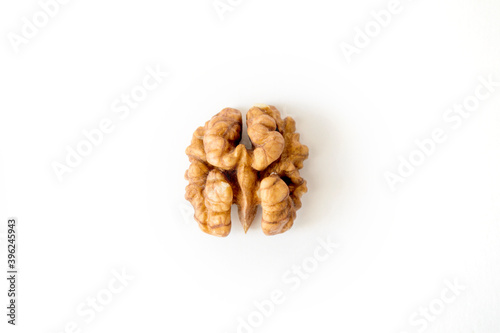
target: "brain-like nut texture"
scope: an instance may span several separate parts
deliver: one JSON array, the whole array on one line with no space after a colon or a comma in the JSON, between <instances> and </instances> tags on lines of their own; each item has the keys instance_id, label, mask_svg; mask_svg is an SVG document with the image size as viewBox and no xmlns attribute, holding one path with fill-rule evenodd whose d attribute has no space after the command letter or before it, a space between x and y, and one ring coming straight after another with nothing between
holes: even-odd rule
<instances>
[{"instance_id":1,"label":"brain-like nut texture","mask_svg":"<svg viewBox=\"0 0 500 333\"><path fill-rule=\"evenodd\" d=\"M306 181L300 176L299 172L308 156L308 147L300 143L294 120L289 117L282 119L279 111L273 106L259 104L252 107L246 115L247 132L253 148L248 150L245 145L240 143L242 135L242 116L239 110L226 107L205 124L194 132L191 143L186 150L191 165L184 175L188 182L185 197L193 205L195 212L194 217L202 231L212 235L224 237L229 234L231 227L231 205L236 204L238 208L239 218L246 233L255 217L258 205L262 206L262 217L261 226L265 235L273 235L282 233L290 229L296 217L296 212L301 206L301 197L307 190Z\"/></svg>"}]
</instances>

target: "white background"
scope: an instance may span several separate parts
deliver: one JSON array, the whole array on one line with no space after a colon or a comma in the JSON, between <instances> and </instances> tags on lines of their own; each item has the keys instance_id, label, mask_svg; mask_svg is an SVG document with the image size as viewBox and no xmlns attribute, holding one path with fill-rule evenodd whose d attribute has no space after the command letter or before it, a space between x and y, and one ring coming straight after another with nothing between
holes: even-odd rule
<instances>
[{"instance_id":1,"label":"white background","mask_svg":"<svg viewBox=\"0 0 500 333\"><path fill-rule=\"evenodd\" d=\"M500 331L500 181L499 88L455 131L442 120L446 110L475 92L479 76L500 78L500 2L493 0L401 0L401 11L348 63L340 48L342 42L353 44L356 29L373 20L369 13L387 8L389 1L242 1L220 19L210 0L199 1L70 1L16 53L7 35L21 32L23 21L41 10L36 0L3 1L0 6L0 158L0 218L4 235L8 216L19 218L19 266L18 327L6 325L7 281L0 282L1 332L64 332L67 324L75 321L80 332L236 332L240 318L246 320L256 309L254 303L268 299L273 290L282 290L285 298L252 332L417 332L419 327L409 323L413 313L439 299L448 279L466 287L428 326L426 332L459 332L492 333ZM310 147L310 157L301 173L310 187L293 228L281 236L265 237L260 229L259 216L245 235L233 207L233 229L224 240L204 234L196 226L184 196L184 172L190 164L184 152L195 129L226 106L246 111L255 103L271 104L295 118L302 143ZM399 156L407 157L416 149L415 140L428 139L436 126L447 130L448 139L392 193L383 175L397 170ZM84 137L81 131L95 129L103 118L112 118L116 128L60 182L52 167L54 161L64 163L67 145L74 148ZM112 102L141 82L149 65L169 72L169 77L122 121L111 109ZM115 271L124 270L135 278L87 323L76 309L106 288ZM295 289L282 278L295 266L312 257L320 239L330 238L340 246ZM6 270L6 240L1 237L2 271Z\"/></svg>"}]
</instances>

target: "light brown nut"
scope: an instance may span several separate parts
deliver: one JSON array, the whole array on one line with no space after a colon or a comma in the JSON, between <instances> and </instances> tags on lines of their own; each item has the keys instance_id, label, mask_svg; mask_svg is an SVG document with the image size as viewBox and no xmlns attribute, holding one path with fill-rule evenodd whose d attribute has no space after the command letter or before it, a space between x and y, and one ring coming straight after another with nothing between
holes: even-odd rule
<instances>
[{"instance_id":1,"label":"light brown nut","mask_svg":"<svg viewBox=\"0 0 500 333\"><path fill-rule=\"evenodd\" d=\"M242 134L242 116L238 110L229 108L223 109L202 127L198 128L193 135L191 145L185 150L191 164L184 177L190 182L186 189L186 199L191 202L195 210L195 219L203 231L210 234L224 237L228 235L231 228L230 213L232 203L237 204L240 221L246 233L253 221L259 204L263 206L262 230L267 235L275 235L286 231L291 227L296 216L296 212L301 206L300 198L307 190L306 182L300 175L299 171L303 166L303 161L309 156L308 148L299 142L299 134L295 133L295 121L289 117L282 119L279 112L275 107L260 104L251 108L247 114L248 135L252 144L252 149L248 149L240 142Z\"/></svg>"}]
</instances>

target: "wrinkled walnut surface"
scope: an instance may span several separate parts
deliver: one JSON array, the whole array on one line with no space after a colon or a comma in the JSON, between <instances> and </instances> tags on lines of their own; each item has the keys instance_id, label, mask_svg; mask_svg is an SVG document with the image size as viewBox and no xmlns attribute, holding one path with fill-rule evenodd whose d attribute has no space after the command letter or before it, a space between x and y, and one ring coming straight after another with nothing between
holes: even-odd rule
<instances>
[{"instance_id":1,"label":"wrinkled walnut surface","mask_svg":"<svg viewBox=\"0 0 500 333\"><path fill-rule=\"evenodd\" d=\"M190 182L186 188L186 199L190 201L195 210L195 219L202 231L212 235L224 237L229 234L231 227L231 204L237 204L240 220L246 233L255 217L258 205L262 206L263 212L261 227L266 235L280 234L290 229L296 216L296 212L301 206L300 198L307 190L306 181L300 176L299 171L303 166L303 162L308 156L308 147L299 143L299 134L295 132L295 121L289 117L282 119L279 111L274 106L258 105L251 108L246 115L247 132L252 144L251 151L240 143L242 132L242 116L239 110L226 107L203 126L194 132L190 146L185 150L191 164L184 177Z\"/></svg>"}]
</instances>

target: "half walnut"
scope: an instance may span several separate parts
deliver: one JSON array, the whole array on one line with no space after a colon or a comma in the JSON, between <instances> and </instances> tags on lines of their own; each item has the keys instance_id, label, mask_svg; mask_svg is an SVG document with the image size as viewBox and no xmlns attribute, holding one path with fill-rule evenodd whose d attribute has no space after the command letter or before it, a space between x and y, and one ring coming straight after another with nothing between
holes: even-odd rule
<instances>
[{"instance_id":1,"label":"half walnut","mask_svg":"<svg viewBox=\"0 0 500 333\"><path fill-rule=\"evenodd\" d=\"M255 217L258 205L262 205L263 213L261 224L263 232L267 235L273 235L285 232L291 227L296 216L296 212L301 206L300 198L307 190L306 181L300 176L299 171L303 166L303 162L308 156L308 148L300 143L294 120L288 117L283 120L276 107L258 104L251 108L246 116L247 130L252 146L251 151L241 144L242 118L240 111L230 108L225 108L204 125L194 132L191 144L186 150L191 164L185 175L190 184L186 188L186 199L190 201L195 210L194 216L202 231L212 235L225 237L229 234L231 227L231 207L233 203L238 206L239 218L246 233Z\"/></svg>"}]
</instances>

